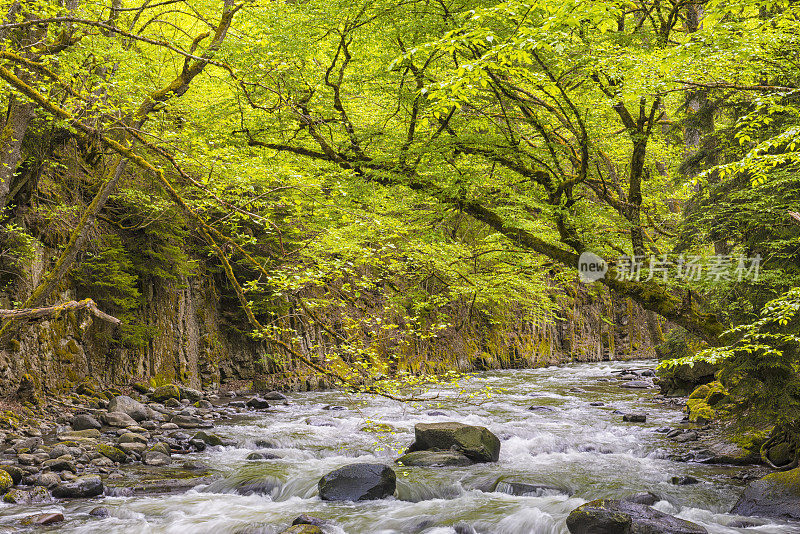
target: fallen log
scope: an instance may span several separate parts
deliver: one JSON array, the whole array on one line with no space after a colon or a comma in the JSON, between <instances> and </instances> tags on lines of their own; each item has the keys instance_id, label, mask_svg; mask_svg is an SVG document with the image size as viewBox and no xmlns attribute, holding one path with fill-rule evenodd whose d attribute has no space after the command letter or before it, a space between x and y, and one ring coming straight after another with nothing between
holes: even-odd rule
<instances>
[{"instance_id":1,"label":"fallen log","mask_svg":"<svg viewBox=\"0 0 800 534\"><path fill-rule=\"evenodd\" d=\"M120 320L100 310L91 298L88 298L80 301L71 301L51 306L37 308L17 309L0 309L0 319L17 320L35 320L56 315L62 312L85 309L94 316L104 321L117 325L121 324Z\"/></svg>"}]
</instances>

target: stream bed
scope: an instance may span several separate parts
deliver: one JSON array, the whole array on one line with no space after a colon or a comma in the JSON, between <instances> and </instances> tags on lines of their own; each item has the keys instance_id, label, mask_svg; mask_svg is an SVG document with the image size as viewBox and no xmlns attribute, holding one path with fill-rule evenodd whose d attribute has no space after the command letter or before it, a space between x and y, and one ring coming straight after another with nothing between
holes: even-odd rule
<instances>
[{"instance_id":1,"label":"stream bed","mask_svg":"<svg viewBox=\"0 0 800 534\"><path fill-rule=\"evenodd\" d=\"M215 428L214 432L239 444L235 447L213 447L185 458L205 465L212 476L188 491L98 498L33 506L0 505L0 524L19 529L19 519L34 512L61 511L68 520L52 527L30 528L37 532L147 534L276 534L287 528L298 515L305 514L331 520L324 528L325 534L447 534L474 532L481 534L568 534L565 521L570 511L590 500L649 491L663 498L653 507L704 526L711 533L800 533L800 526L727 515L746 483L733 477L747 468L674 461L687 446L664 438L664 427L682 428L684 415L678 408L654 401L655 389L622 389L614 373L628 367L652 367L656 362L601 362L596 363L480 373L456 386L441 386L433 401L403 403L383 398L354 396L335 391L290 394L290 405L277 405L266 411L245 413ZM392 462L413 440L415 423L448 421L487 426L502 442L499 462L461 467L400 467ZM396 496L368 502L322 502L316 494L319 477L339 467L359 462L392 464L397 474ZM549 485L558 488L525 495L511 495L512 482ZM127 483L153 476L151 472L126 466ZM623 423L621 412L647 413L646 423ZM280 458L256 461L245 459L251 452L266 449ZM673 485L672 477L689 475L700 480L696 485ZM96 518L87 513L100 504L110 511L109 517ZM246 485L259 491L249 495L240 494ZM754 524L746 528L739 526L742 519Z\"/></svg>"}]
</instances>

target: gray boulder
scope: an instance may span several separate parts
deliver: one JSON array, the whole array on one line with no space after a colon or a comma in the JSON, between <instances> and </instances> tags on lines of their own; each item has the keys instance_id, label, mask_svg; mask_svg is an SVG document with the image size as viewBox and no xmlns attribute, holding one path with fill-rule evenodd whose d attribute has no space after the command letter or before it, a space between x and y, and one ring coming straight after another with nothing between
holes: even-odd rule
<instances>
[{"instance_id":1,"label":"gray boulder","mask_svg":"<svg viewBox=\"0 0 800 534\"><path fill-rule=\"evenodd\" d=\"M396 489L396 474L390 467L380 464L368 464L364 463L345 466L327 474L321 478L318 484L320 499L331 501L357 501L381 499L393 495Z\"/></svg>"},{"instance_id":2,"label":"gray boulder","mask_svg":"<svg viewBox=\"0 0 800 534\"><path fill-rule=\"evenodd\" d=\"M142 461L145 465L156 466L163 466L167 465L171 463L171 457L163 452L150 450L143 453L142 456Z\"/></svg>"},{"instance_id":3,"label":"gray boulder","mask_svg":"<svg viewBox=\"0 0 800 534\"><path fill-rule=\"evenodd\" d=\"M420 423L415 426L415 442L408 448L407 453L426 450L452 451L458 451L474 462L495 462L499 460L500 444L499 439L485 427L468 425L456 422L445 422L443 423Z\"/></svg>"},{"instance_id":4,"label":"gray boulder","mask_svg":"<svg viewBox=\"0 0 800 534\"><path fill-rule=\"evenodd\" d=\"M104 487L100 476L96 475L86 475L78 477L73 481L61 484L52 489L52 493L53 497L60 498L83 498L94 497L102 494Z\"/></svg>"},{"instance_id":5,"label":"gray boulder","mask_svg":"<svg viewBox=\"0 0 800 534\"><path fill-rule=\"evenodd\" d=\"M122 412L116 412L112 411L104 414L103 418L106 424L110 426L123 428L136 425L136 421L130 416Z\"/></svg>"},{"instance_id":6,"label":"gray boulder","mask_svg":"<svg viewBox=\"0 0 800 534\"><path fill-rule=\"evenodd\" d=\"M800 467L787 471L773 473L751 483L730 512L733 514L747 516L759 516L792 520L800 520Z\"/></svg>"},{"instance_id":7,"label":"gray boulder","mask_svg":"<svg viewBox=\"0 0 800 534\"><path fill-rule=\"evenodd\" d=\"M72 428L77 431L92 429L100 429L102 425L92 415L86 414L78 414L73 417L71 424Z\"/></svg>"},{"instance_id":8,"label":"gray boulder","mask_svg":"<svg viewBox=\"0 0 800 534\"><path fill-rule=\"evenodd\" d=\"M149 412L147 407L141 403L128 396L121 395L113 398L109 403L108 408L109 412L121 412L127 414L133 419L138 422L148 419Z\"/></svg>"},{"instance_id":9,"label":"gray boulder","mask_svg":"<svg viewBox=\"0 0 800 534\"><path fill-rule=\"evenodd\" d=\"M707 534L707 530L701 526L661 512L645 505L631 502L608 499L599 499L585 504L572 511L567 518L566 524L571 534Z\"/></svg>"}]
</instances>

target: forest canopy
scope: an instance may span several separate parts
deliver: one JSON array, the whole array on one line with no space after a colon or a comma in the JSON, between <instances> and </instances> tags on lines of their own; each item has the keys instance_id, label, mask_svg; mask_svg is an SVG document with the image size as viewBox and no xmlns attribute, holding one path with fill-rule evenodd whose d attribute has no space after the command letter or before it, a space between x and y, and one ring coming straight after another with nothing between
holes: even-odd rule
<instances>
[{"instance_id":1,"label":"forest canopy","mask_svg":"<svg viewBox=\"0 0 800 534\"><path fill-rule=\"evenodd\" d=\"M558 318L557 292L576 292L578 256L590 250L611 265L599 284L645 308L652 331L679 330L707 347L729 347L735 369L749 368L759 352L735 351L743 333L731 327L762 324L764 305L782 296L794 303L800 278L800 181L800 117L797 58L800 8L792 1L641 0L490 2L457 0L218 2L192 0L85 2L5 1L0 33L3 122L0 162L0 203L3 209L3 282L12 287L35 255L38 242L54 252L39 283L20 291L16 309L51 305L66 283L124 323L116 340L136 347L156 334L135 312L147 298L148 281L181 280L199 272L202 260L221 281L236 327L277 347L274 352L330 375L305 351L285 310L295 302L332 340L326 358L343 383L377 365L376 353L410 333L422 340L460 321L500 321L509 316L547 322ZM680 263L691 255L707 266L721 256L730 265L759 258L759 276L679 276ZM796 383L797 340L762 352L779 359L757 363L764 377L777 367ZM639 276L622 276L623 257L647 259ZM799 406L800 389L785 389ZM796 306L783 319L797 324ZM669 259L657 272L652 258ZM0 337L13 335L10 321Z\"/></svg>"}]
</instances>

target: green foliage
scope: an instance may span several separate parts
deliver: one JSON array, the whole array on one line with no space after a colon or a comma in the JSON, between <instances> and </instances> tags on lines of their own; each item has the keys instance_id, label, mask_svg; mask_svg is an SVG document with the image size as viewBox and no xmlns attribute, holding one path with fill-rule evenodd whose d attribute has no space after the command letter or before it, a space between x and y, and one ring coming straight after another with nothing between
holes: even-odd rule
<instances>
[{"instance_id":1,"label":"green foliage","mask_svg":"<svg viewBox=\"0 0 800 534\"><path fill-rule=\"evenodd\" d=\"M72 278L84 297L91 297L97 302L117 310L132 310L138 306L141 296L137 286L137 276L133 274L134 266L122 244L122 240L118 236L112 234L102 236L97 245L97 249L88 251L71 274Z\"/></svg>"},{"instance_id":2,"label":"green foliage","mask_svg":"<svg viewBox=\"0 0 800 534\"><path fill-rule=\"evenodd\" d=\"M2 250L0 250L0 278L3 282L3 286L11 282L17 277L23 273L26 268L32 264L35 259L36 253L36 239L15 223L9 222L4 225L0 232L0 239L2 242Z\"/></svg>"},{"instance_id":3,"label":"green foliage","mask_svg":"<svg viewBox=\"0 0 800 534\"><path fill-rule=\"evenodd\" d=\"M697 355L700 360L722 363L722 368L719 376L723 384L738 401L738 411L747 419L756 420L765 416L779 423L793 423L800 419L800 289L795 288L765 305L758 320L732 329L726 335L737 338L725 347L707 349Z\"/></svg>"},{"instance_id":4,"label":"green foliage","mask_svg":"<svg viewBox=\"0 0 800 534\"><path fill-rule=\"evenodd\" d=\"M122 321L122 331L121 342L135 347L145 345L156 333L154 328L143 323L134 312L138 309L142 302L142 296L138 287L138 277L128 251L123 245L121 238L114 234L103 235L92 250L87 251L70 274L79 298L91 298L108 313L115 315Z\"/></svg>"}]
</instances>

